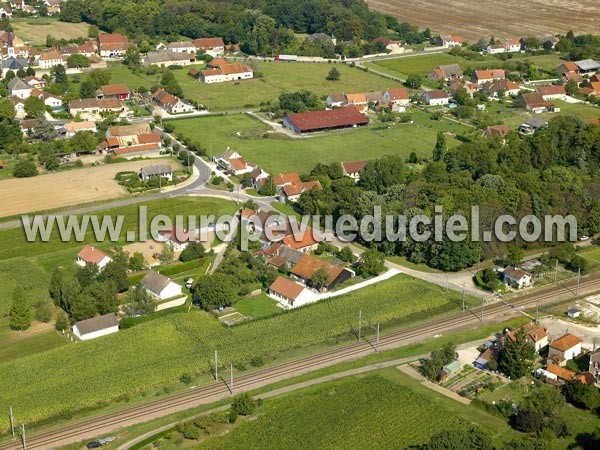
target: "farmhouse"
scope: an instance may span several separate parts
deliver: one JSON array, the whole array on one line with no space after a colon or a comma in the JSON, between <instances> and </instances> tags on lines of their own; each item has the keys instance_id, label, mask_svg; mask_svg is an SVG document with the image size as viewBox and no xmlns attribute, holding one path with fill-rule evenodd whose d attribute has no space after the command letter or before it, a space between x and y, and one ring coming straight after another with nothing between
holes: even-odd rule
<instances>
[{"instance_id":1,"label":"farmhouse","mask_svg":"<svg viewBox=\"0 0 600 450\"><path fill-rule=\"evenodd\" d=\"M403 87L399 87L397 88L388 88L383 95L384 99L389 104L407 106L410 100L409 94L407 89Z\"/></svg>"},{"instance_id":2,"label":"farmhouse","mask_svg":"<svg viewBox=\"0 0 600 450\"><path fill-rule=\"evenodd\" d=\"M459 79L463 78L463 72L458 64L452 64L450 65L446 65L440 66L428 73L426 77L439 81L443 81Z\"/></svg>"},{"instance_id":3,"label":"farmhouse","mask_svg":"<svg viewBox=\"0 0 600 450\"><path fill-rule=\"evenodd\" d=\"M345 94L329 94L326 99L326 107L329 109L342 107L346 105L347 103Z\"/></svg>"},{"instance_id":4,"label":"farmhouse","mask_svg":"<svg viewBox=\"0 0 600 450\"><path fill-rule=\"evenodd\" d=\"M342 162L342 168L344 175L353 178L357 183L360 179L360 174L366 165L368 161L358 161L354 162L348 162L346 163Z\"/></svg>"},{"instance_id":5,"label":"farmhouse","mask_svg":"<svg viewBox=\"0 0 600 450\"><path fill-rule=\"evenodd\" d=\"M506 335L507 338L514 342L516 341L516 334L520 332L524 332L527 338L534 346L537 353L542 349L548 345L548 333L546 329L542 326L537 325L533 323L528 323L514 330L509 331Z\"/></svg>"},{"instance_id":6,"label":"farmhouse","mask_svg":"<svg viewBox=\"0 0 600 450\"><path fill-rule=\"evenodd\" d=\"M182 286L175 283L169 278L160 274L155 271L149 271L140 282L141 286L152 296L162 301L174 297L182 295Z\"/></svg>"},{"instance_id":7,"label":"farmhouse","mask_svg":"<svg viewBox=\"0 0 600 450\"><path fill-rule=\"evenodd\" d=\"M542 96L543 100L561 99L563 100L567 97L564 86L550 85L552 86L542 86L538 88L538 93Z\"/></svg>"},{"instance_id":8,"label":"farmhouse","mask_svg":"<svg viewBox=\"0 0 600 450\"><path fill-rule=\"evenodd\" d=\"M209 83L242 80L253 78L253 71L250 66L239 63L228 63L222 60L216 64L214 59L208 66L207 64L207 69L200 71L200 78L202 82Z\"/></svg>"},{"instance_id":9,"label":"farmhouse","mask_svg":"<svg viewBox=\"0 0 600 450\"><path fill-rule=\"evenodd\" d=\"M137 124L116 126L111 127L107 129L106 133L106 137L122 137L124 138L131 137L143 134L151 133L151 129L148 123Z\"/></svg>"},{"instance_id":10,"label":"farmhouse","mask_svg":"<svg viewBox=\"0 0 600 450\"><path fill-rule=\"evenodd\" d=\"M582 340L578 337L568 333L549 343L549 348L548 359L556 362L560 365L564 365L567 361L572 359L581 354L582 348Z\"/></svg>"},{"instance_id":11,"label":"farmhouse","mask_svg":"<svg viewBox=\"0 0 600 450\"><path fill-rule=\"evenodd\" d=\"M448 92L442 89L436 89L438 90L433 90L425 92L424 96L425 102L429 105L445 105L449 103L449 96Z\"/></svg>"},{"instance_id":12,"label":"farmhouse","mask_svg":"<svg viewBox=\"0 0 600 450\"><path fill-rule=\"evenodd\" d=\"M279 302L281 306L287 309L288 308L298 307L308 303L312 298L312 294L303 286L295 282L281 276L278 276L273 283L269 286L268 295Z\"/></svg>"},{"instance_id":13,"label":"farmhouse","mask_svg":"<svg viewBox=\"0 0 600 450\"><path fill-rule=\"evenodd\" d=\"M140 157L146 157L151 158L160 156L162 144L161 135L158 133L149 133L132 136L120 137L109 137L97 145L97 150L111 154L117 157L122 157L128 159Z\"/></svg>"},{"instance_id":14,"label":"farmhouse","mask_svg":"<svg viewBox=\"0 0 600 450\"><path fill-rule=\"evenodd\" d=\"M265 263L278 269L286 266L288 269L297 264L305 253L303 253L286 246L280 241L270 244L259 252L259 255L265 259Z\"/></svg>"},{"instance_id":15,"label":"farmhouse","mask_svg":"<svg viewBox=\"0 0 600 450\"><path fill-rule=\"evenodd\" d=\"M473 82L479 85L482 85L488 82L492 82L501 80L506 78L505 70L501 69L492 69L490 70L476 70L473 72L472 79Z\"/></svg>"},{"instance_id":16,"label":"farmhouse","mask_svg":"<svg viewBox=\"0 0 600 450\"><path fill-rule=\"evenodd\" d=\"M247 164L243 157L238 153L228 148L226 152L222 155L214 159L217 165L217 166L235 175L240 175L251 172L255 168Z\"/></svg>"},{"instance_id":17,"label":"farmhouse","mask_svg":"<svg viewBox=\"0 0 600 450\"><path fill-rule=\"evenodd\" d=\"M329 291L355 275L350 269L335 265L327 261L315 257L308 254L305 254L295 266L290 270L290 275L297 280L306 285L312 285L311 281L314 275L319 269L323 269L327 273L328 277L327 281L322 285L322 290Z\"/></svg>"},{"instance_id":18,"label":"farmhouse","mask_svg":"<svg viewBox=\"0 0 600 450\"><path fill-rule=\"evenodd\" d=\"M151 65L168 66L172 65L177 66L184 66L195 62L195 55L192 53L180 53L163 50L164 51L150 52L146 54L143 60L143 65L147 67Z\"/></svg>"},{"instance_id":19,"label":"farmhouse","mask_svg":"<svg viewBox=\"0 0 600 450\"><path fill-rule=\"evenodd\" d=\"M73 327L73 333L81 340L88 340L108 335L119 331L119 322L116 315L114 313L111 313L81 321L76 323Z\"/></svg>"},{"instance_id":20,"label":"farmhouse","mask_svg":"<svg viewBox=\"0 0 600 450\"><path fill-rule=\"evenodd\" d=\"M322 111L311 111L300 113L291 113L285 116L283 120L283 125L297 133L312 132L360 126L367 125L369 122L368 118L361 114L359 110L354 107L348 107L346 108Z\"/></svg>"},{"instance_id":21,"label":"farmhouse","mask_svg":"<svg viewBox=\"0 0 600 450\"><path fill-rule=\"evenodd\" d=\"M204 52L214 57L222 56L225 51L225 45L222 38L219 37L215 38L201 38L193 40L193 44L197 50L205 51Z\"/></svg>"},{"instance_id":22,"label":"farmhouse","mask_svg":"<svg viewBox=\"0 0 600 450\"><path fill-rule=\"evenodd\" d=\"M162 89L157 89L153 94L152 98L154 102L165 110L172 114L177 113L184 113L194 111L194 107L185 103L177 97L173 95L168 93Z\"/></svg>"},{"instance_id":23,"label":"farmhouse","mask_svg":"<svg viewBox=\"0 0 600 450\"><path fill-rule=\"evenodd\" d=\"M47 70L59 65L64 65L65 63L62 56L56 49L55 47L50 50L42 53L38 61L39 67L43 70Z\"/></svg>"},{"instance_id":24,"label":"farmhouse","mask_svg":"<svg viewBox=\"0 0 600 450\"><path fill-rule=\"evenodd\" d=\"M376 37L371 43L376 46L380 46L388 50L392 53L396 53L400 51L401 47L401 42L397 41L394 41L389 38L385 37Z\"/></svg>"},{"instance_id":25,"label":"farmhouse","mask_svg":"<svg viewBox=\"0 0 600 450\"><path fill-rule=\"evenodd\" d=\"M529 117L525 122L520 125L519 130L522 134L528 135L533 134L538 130L547 126L548 122L544 120L533 117Z\"/></svg>"},{"instance_id":26,"label":"farmhouse","mask_svg":"<svg viewBox=\"0 0 600 450\"><path fill-rule=\"evenodd\" d=\"M294 184L286 184L280 188L280 200L284 203L293 202L297 201L302 193L314 189L318 190L322 190L322 186L318 180L313 180Z\"/></svg>"},{"instance_id":27,"label":"farmhouse","mask_svg":"<svg viewBox=\"0 0 600 450\"><path fill-rule=\"evenodd\" d=\"M76 262L80 266L84 267L88 264L93 264L97 265L99 269L103 269L108 263L112 262L112 260L107 254L91 245L87 245L78 253Z\"/></svg>"},{"instance_id":28,"label":"farmhouse","mask_svg":"<svg viewBox=\"0 0 600 450\"><path fill-rule=\"evenodd\" d=\"M130 97L130 92L128 88L125 84L121 83L119 84L103 85L97 90L96 94L97 98L112 99L125 100Z\"/></svg>"},{"instance_id":29,"label":"farmhouse","mask_svg":"<svg viewBox=\"0 0 600 450\"><path fill-rule=\"evenodd\" d=\"M495 98L499 98L502 94L510 96L516 95L520 92L520 88L518 84L509 80L505 79L501 79L493 82L488 82L484 83L482 88L490 97Z\"/></svg>"},{"instance_id":30,"label":"farmhouse","mask_svg":"<svg viewBox=\"0 0 600 450\"><path fill-rule=\"evenodd\" d=\"M176 53L195 53L197 49L193 42L189 41L181 41L177 42L173 42L169 43L166 47L169 51Z\"/></svg>"},{"instance_id":31,"label":"farmhouse","mask_svg":"<svg viewBox=\"0 0 600 450\"><path fill-rule=\"evenodd\" d=\"M462 45L464 41L460 36L454 35L441 35L438 40L439 45L440 45L446 48L452 48L458 46L462 46Z\"/></svg>"},{"instance_id":32,"label":"farmhouse","mask_svg":"<svg viewBox=\"0 0 600 450\"><path fill-rule=\"evenodd\" d=\"M320 240L315 238L315 232L312 228L307 227L301 237L296 235L300 233L295 234L291 234L285 237L281 242L284 245L294 250L298 251L302 253L308 253L317 249L318 244Z\"/></svg>"},{"instance_id":33,"label":"farmhouse","mask_svg":"<svg viewBox=\"0 0 600 450\"><path fill-rule=\"evenodd\" d=\"M575 65L579 68L578 72L581 74L592 74L596 72L600 67L600 63L592 59L584 59L586 60L575 61Z\"/></svg>"},{"instance_id":34,"label":"farmhouse","mask_svg":"<svg viewBox=\"0 0 600 450\"><path fill-rule=\"evenodd\" d=\"M507 266L504 270L503 274L505 282L510 285L518 289L530 286L532 282L532 275L522 269L511 266Z\"/></svg>"},{"instance_id":35,"label":"farmhouse","mask_svg":"<svg viewBox=\"0 0 600 450\"><path fill-rule=\"evenodd\" d=\"M91 120L95 121L102 120L103 113L118 113L120 117L126 117L128 109L117 100L115 99L78 99L70 101L68 105L70 114L79 117L84 120Z\"/></svg>"},{"instance_id":36,"label":"farmhouse","mask_svg":"<svg viewBox=\"0 0 600 450\"><path fill-rule=\"evenodd\" d=\"M353 106L362 112L366 111L368 107L368 101L366 95L362 93L356 93L354 94L346 94L346 99L347 105Z\"/></svg>"},{"instance_id":37,"label":"farmhouse","mask_svg":"<svg viewBox=\"0 0 600 450\"><path fill-rule=\"evenodd\" d=\"M110 34L100 33L97 38L97 46L100 56L104 58L123 57L127 48L135 44L129 42L127 36L120 34Z\"/></svg>"},{"instance_id":38,"label":"farmhouse","mask_svg":"<svg viewBox=\"0 0 600 450\"><path fill-rule=\"evenodd\" d=\"M533 93L527 93L521 94L520 98L522 103L526 110L536 113L541 113L549 110L553 107L552 103L545 100L539 92Z\"/></svg>"},{"instance_id":39,"label":"farmhouse","mask_svg":"<svg viewBox=\"0 0 600 450\"><path fill-rule=\"evenodd\" d=\"M147 166L140 168L140 177L143 181L147 181L154 176L158 176L162 178L166 178L168 181L172 181L173 175L173 170L171 166L166 164L164 165L157 165Z\"/></svg>"}]
</instances>

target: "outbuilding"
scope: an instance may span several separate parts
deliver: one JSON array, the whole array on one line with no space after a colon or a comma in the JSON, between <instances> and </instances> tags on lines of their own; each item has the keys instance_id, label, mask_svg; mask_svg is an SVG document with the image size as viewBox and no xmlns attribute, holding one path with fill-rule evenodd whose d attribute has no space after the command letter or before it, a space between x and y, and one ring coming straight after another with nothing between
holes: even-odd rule
<instances>
[{"instance_id":1,"label":"outbuilding","mask_svg":"<svg viewBox=\"0 0 600 450\"><path fill-rule=\"evenodd\" d=\"M93 339L118 332L119 330L119 322L117 316L113 313L103 315L78 322L73 326L73 333L81 340L88 340Z\"/></svg>"}]
</instances>

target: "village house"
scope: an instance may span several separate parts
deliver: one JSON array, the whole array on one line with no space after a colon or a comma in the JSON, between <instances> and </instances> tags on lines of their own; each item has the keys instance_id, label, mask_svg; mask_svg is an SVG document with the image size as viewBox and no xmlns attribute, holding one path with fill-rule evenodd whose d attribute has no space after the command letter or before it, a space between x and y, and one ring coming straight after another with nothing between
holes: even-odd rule
<instances>
[{"instance_id":1,"label":"village house","mask_svg":"<svg viewBox=\"0 0 600 450\"><path fill-rule=\"evenodd\" d=\"M576 378L576 373L570 370L564 368L558 365L549 363L545 369L540 368L535 371L538 376L543 376L547 381L551 380L560 384L572 380Z\"/></svg>"},{"instance_id":2,"label":"village house","mask_svg":"<svg viewBox=\"0 0 600 450\"><path fill-rule=\"evenodd\" d=\"M492 55L496 54L505 53L506 51L505 46L502 44L491 44L487 46L486 51L488 54Z\"/></svg>"},{"instance_id":3,"label":"village house","mask_svg":"<svg viewBox=\"0 0 600 450\"><path fill-rule=\"evenodd\" d=\"M141 286L152 296L161 301L182 295L182 286L174 282L169 278L154 271L149 271L140 282Z\"/></svg>"},{"instance_id":4,"label":"village house","mask_svg":"<svg viewBox=\"0 0 600 450\"><path fill-rule=\"evenodd\" d=\"M110 34L100 33L97 38L97 48L101 57L106 58L123 57L128 47L135 45L129 42L127 36L120 34Z\"/></svg>"},{"instance_id":5,"label":"village house","mask_svg":"<svg viewBox=\"0 0 600 450\"><path fill-rule=\"evenodd\" d=\"M46 106L54 110L62 109L63 98L59 96L54 95L44 91L45 92L35 90L31 94L39 98L41 98ZM34 94L35 91L37 92Z\"/></svg>"},{"instance_id":6,"label":"village house","mask_svg":"<svg viewBox=\"0 0 600 450\"><path fill-rule=\"evenodd\" d=\"M520 95L520 100L524 108L527 110L537 114L545 112L554 109L554 105L550 102L546 101L539 92L534 92L532 93L524 93Z\"/></svg>"},{"instance_id":7,"label":"village house","mask_svg":"<svg viewBox=\"0 0 600 450\"><path fill-rule=\"evenodd\" d=\"M349 269L335 265L325 260L317 258L306 253L302 258L290 271L290 276L303 284L307 286L317 287L319 286L312 286L312 279L314 275L319 269L323 269L327 273L328 277L321 288L322 291L330 291L340 284L354 276L354 273Z\"/></svg>"},{"instance_id":8,"label":"village house","mask_svg":"<svg viewBox=\"0 0 600 450\"><path fill-rule=\"evenodd\" d=\"M500 98L502 92L506 96L514 96L519 94L520 90L520 86L516 83L512 81L505 79L501 79L493 82L488 82L483 84L482 88L490 97L495 98Z\"/></svg>"},{"instance_id":9,"label":"village house","mask_svg":"<svg viewBox=\"0 0 600 450\"><path fill-rule=\"evenodd\" d=\"M367 111L368 107L368 102L365 94L361 93L357 93L353 94L346 94L346 101L347 105L353 106L357 109L363 113Z\"/></svg>"},{"instance_id":10,"label":"village house","mask_svg":"<svg viewBox=\"0 0 600 450\"><path fill-rule=\"evenodd\" d=\"M174 227L169 229L161 230L157 233L159 234L158 238L159 242L166 243L171 246L174 252L182 252L190 243L199 241L199 236L196 231L188 230L182 228Z\"/></svg>"},{"instance_id":11,"label":"village house","mask_svg":"<svg viewBox=\"0 0 600 450\"><path fill-rule=\"evenodd\" d=\"M104 268L108 263L112 262L112 258L109 257L106 253L99 249L91 245L87 245L78 253L76 261L78 265L84 267L88 264L93 264L97 265L100 270L104 269Z\"/></svg>"},{"instance_id":12,"label":"village house","mask_svg":"<svg viewBox=\"0 0 600 450\"><path fill-rule=\"evenodd\" d=\"M279 303L282 307L286 309L303 306L311 301L313 297L312 293L303 286L295 282L281 276L278 276L268 289L268 295Z\"/></svg>"},{"instance_id":13,"label":"village house","mask_svg":"<svg viewBox=\"0 0 600 450\"><path fill-rule=\"evenodd\" d=\"M193 63L196 61L194 53L182 53L172 52L168 50L161 50L163 51L149 52L144 56L142 64L147 67L151 65L166 66L185 66Z\"/></svg>"},{"instance_id":14,"label":"village house","mask_svg":"<svg viewBox=\"0 0 600 450\"><path fill-rule=\"evenodd\" d=\"M548 356L548 360L555 362L559 365L564 366L568 360L570 360L578 356L582 351L582 340L578 337L568 333L552 341L548 344L549 348Z\"/></svg>"},{"instance_id":15,"label":"village house","mask_svg":"<svg viewBox=\"0 0 600 450\"><path fill-rule=\"evenodd\" d=\"M262 257L267 265L271 266L279 270L284 269L288 270L299 262L302 257L305 254L284 245L281 240L270 244L259 251L256 255Z\"/></svg>"},{"instance_id":16,"label":"village house","mask_svg":"<svg viewBox=\"0 0 600 450\"><path fill-rule=\"evenodd\" d=\"M369 122L368 118L360 112L357 108L349 106L350 107L321 111L311 111L300 113L291 113L285 116L283 120L283 124L286 128L290 129L299 134L310 132L321 131L367 125Z\"/></svg>"},{"instance_id":17,"label":"village house","mask_svg":"<svg viewBox=\"0 0 600 450\"><path fill-rule=\"evenodd\" d=\"M555 70L556 72L560 74L565 75L568 73L579 73L579 67L574 62L570 61L568 61L561 63Z\"/></svg>"},{"instance_id":18,"label":"village house","mask_svg":"<svg viewBox=\"0 0 600 450\"><path fill-rule=\"evenodd\" d=\"M503 140L503 143L510 130L510 128L506 125L496 125L494 126L490 126L486 127L486 129L483 133L485 137L494 138L499 138Z\"/></svg>"},{"instance_id":19,"label":"village house","mask_svg":"<svg viewBox=\"0 0 600 450\"><path fill-rule=\"evenodd\" d=\"M26 58L16 57L11 57L2 61L1 60L2 68L2 77L4 78L8 72L8 71L12 71L16 73L17 71L21 70L25 70L29 67L29 63Z\"/></svg>"},{"instance_id":20,"label":"village house","mask_svg":"<svg viewBox=\"0 0 600 450\"><path fill-rule=\"evenodd\" d=\"M501 69L493 69L489 70L474 70L472 77L472 81L478 85L482 85L489 82L493 82L501 80L506 78L505 70Z\"/></svg>"},{"instance_id":21,"label":"village house","mask_svg":"<svg viewBox=\"0 0 600 450\"><path fill-rule=\"evenodd\" d=\"M195 53L197 49L193 42L189 41L181 41L177 42L173 42L169 43L166 47L169 51L176 53Z\"/></svg>"},{"instance_id":22,"label":"village house","mask_svg":"<svg viewBox=\"0 0 600 450\"><path fill-rule=\"evenodd\" d=\"M427 105L433 105L438 105L436 106L447 105L449 102L449 93L441 88L436 90L426 91L424 95L424 99Z\"/></svg>"},{"instance_id":23,"label":"village house","mask_svg":"<svg viewBox=\"0 0 600 450\"><path fill-rule=\"evenodd\" d=\"M322 239L319 237L314 237L319 235L311 228L307 227L302 236L298 236L299 233L287 235L284 239L280 242L287 247L302 253L308 253L313 251L317 249L319 243Z\"/></svg>"},{"instance_id":24,"label":"village house","mask_svg":"<svg viewBox=\"0 0 600 450\"><path fill-rule=\"evenodd\" d=\"M15 109L15 117L18 119L24 119L26 115L24 105L24 99L15 96L11 96L10 99Z\"/></svg>"},{"instance_id":25,"label":"village house","mask_svg":"<svg viewBox=\"0 0 600 450\"><path fill-rule=\"evenodd\" d=\"M339 108L344 106L347 105L346 97L345 94L329 94L326 99L326 108L328 109Z\"/></svg>"},{"instance_id":26,"label":"village house","mask_svg":"<svg viewBox=\"0 0 600 450\"><path fill-rule=\"evenodd\" d=\"M438 40L438 44L446 48L451 48L459 46L463 46L462 45L464 41L462 37L456 35L452 35L448 34L446 35L441 35Z\"/></svg>"},{"instance_id":27,"label":"village house","mask_svg":"<svg viewBox=\"0 0 600 450\"><path fill-rule=\"evenodd\" d=\"M368 161L358 161L354 162L348 162L346 163L342 162L341 164L344 175L354 179L357 183L360 179L360 174L366 165Z\"/></svg>"},{"instance_id":28,"label":"village house","mask_svg":"<svg viewBox=\"0 0 600 450\"><path fill-rule=\"evenodd\" d=\"M173 177L173 170L171 165L166 164L162 165L157 165L147 166L140 168L140 179L145 182L149 180L152 177L157 176L162 178L166 178L168 181L172 181Z\"/></svg>"},{"instance_id":29,"label":"village house","mask_svg":"<svg viewBox=\"0 0 600 450\"><path fill-rule=\"evenodd\" d=\"M387 37L378 37L372 40L372 44L376 46L380 46L387 50L391 53L397 53L401 51L402 45L400 41L395 41Z\"/></svg>"},{"instance_id":30,"label":"village house","mask_svg":"<svg viewBox=\"0 0 600 450\"><path fill-rule=\"evenodd\" d=\"M18 77L16 77L9 81L7 85L9 96L16 97L22 99L26 99L32 94L33 88Z\"/></svg>"},{"instance_id":31,"label":"village house","mask_svg":"<svg viewBox=\"0 0 600 450\"><path fill-rule=\"evenodd\" d=\"M565 100L567 96L565 90L564 86L551 85L549 86L542 86L538 88L538 93L542 96L543 100L548 101L548 100L557 99Z\"/></svg>"},{"instance_id":32,"label":"village house","mask_svg":"<svg viewBox=\"0 0 600 450\"><path fill-rule=\"evenodd\" d=\"M202 51L209 55L213 57L218 57L223 55L225 51L225 45L222 38L218 37L216 38L199 38L194 40L193 44L198 51Z\"/></svg>"},{"instance_id":33,"label":"village house","mask_svg":"<svg viewBox=\"0 0 600 450\"><path fill-rule=\"evenodd\" d=\"M196 109L189 104L185 103L177 97L173 95L168 93L162 89L158 89L153 93L152 98L153 102L171 114L192 112Z\"/></svg>"},{"instance_id":34,"label":"village house","mask_svg":"<svg viewBox=\"0 0 600 450\"><path fill-rule=\"evenodd\" d=\"M118 332L119 330L119 322L116 315L112 313L107 314L95 317L75 323L73 327L73 334L83 341L97 338Z\"/></svg>"},{"instance_id":35,"label":"village house","mask_svg":"<svg viewBox=\"0 0 600 450\"><path fill-rule=\"evenodd\" d=\"M229 172L233 175L242 175L250 172L255 168L247 164L243 157L238 153L228 148L224 154L220 156L215 159L217 166Z\"/></svg>"},{"instance_id":36,"label":"village house","mask_svg":"<svg viewBox=\"0 0 600 450\"><path fill-rule=\"evenodd\" d=\"M377 91L373 91L375 92L368 92L364 94L367 101L367 105L370 107L373 107L373 109L377 109L387 105L387 103L384 98L381 92Z\"/></svg>"},{"instance_id":37,"label":"village house","mask_svg":"<svg viewBox=\"0 0 600 450\"><path fill-rule=\"evenodd\" d=\"M280 200L284 203L294 202L298 201L302 193L315 189L318 190L322 190L322 186L318 180L312 180L310 181L302 182L298 184L291 184L285 185L280 188Z\"/></svg>"},{"instance_id":38,"label":"village house","mask_svg":"<svg viewBox=\"0 0 600 450\"><path fill-rule=\"evenodd\" d=\"M223 60L214 60L207 64L207 68L200 71L199 79L205 83L213 83L229 81L245 80L253 78L253 70L251 66L236 62L232 63L229 63Z\"/></svg>"},{"instance_id":39,"label":"village house","mask_svg":"<svg viewBox=\"0 0 600 450\"><path fill-rule=\"evenodd\" d=\"M506 338L514 342L516 341L516 334L522 332L524 333L526 337L534 346L535 351L539 352L548 345L548 332L544 327L530 322L525 324L518 328L510 331L506 333Z\"/></svg>"},{"instance_id":40,"label":"village house","mask_svg":"<svg viewBox=\"0 0 600 450\"><path fill-rule=\"evenodd\" d=\"M130 97L130 92L128 88L125 84L121 83L119 84L103 85L97 90L96 95L97 98L125 100Z\"/></svg>"},{"instance_id":41,"label":"village house","mask_svg":"<svg viewBox=\"0 0 600 450\"><path fill-rule=\"evenodd\" d=\"M121 157L127 159L140 158L138 157L149 158L156 158L161 156L162 142L160 133L148 133L134 136L124 137L110 137L98 144L97 149L99 151L110 154L116 157Z\"/></svg>"},{"instance_id":42,"label":"village house","mask_svg":"<svg viewBox=\"0 0 600 450\"><path fill-rule=\"evenodd\" d=\"M452 64L450 65L446 65L440 66L436 68L427 74L427 78L432 79L438 81L445 81L462 79L463 73L459 65L457 64Z\"/></svg>"},{"instance_id":43,"label":"village house","mask_svg":"<svg viewBox=\"0 0 600 450\"><path fill-rule=\"evenodd\" d=\"M262 169L258 167L256 167L250 172L250 176L252 181L252 187L257 190L268 180L269 176L269 174Z\"/></svg>"},{"instance_id":44,"label":"village house","mask_svg":"<svg viewBox=\"0 0 600 450\"><path fill-rule=\"evenodd\" d=\"M29 76L25 78L24 77L23 81L33 88L41 90L46 88L48 83L47 82L44 78L42 78L34 76Z\"/></svg>"},{"instance_id":45,"label":"village house","mask_svg":"<svg viewBox=\"0 0 600 450\"><path fill-rule=\"evenodd\" d=\"M7 5L0 5L0 18L11 18L12 16L12 12L11 8Z\"/></svg>"},{"instance_id":46,"label":"village house","mask_svg":"<svg viewBox=\"0 0 600 450\"><path fill-rule=\"evenodd\" d=\"M521 40L519 39L507 39L504 44L506 52L510 53L515 52L520 52L522 47Z\"/></svg>"},{"instance_id":47,"label":"village house","mask_svg":"<svg viewBox=\"0 0 600 450\"><path fill-rule=\"evenodd\" d=\"M409 94L407 89L403 87L398 87L394 88L388 88L383 95L386 102L391 105L403 106L407 106L409 104L410 100Z\"/></svg>"},{"instance_id":48,"label":"village house","mask_svg":"<svg viewBox=\"0 0 600 450\"><path fill-rule=\"evenodd\" d=\"M91 121L87 121L77 122L73 121L65 124L66 137L68 138L74 136L78 132L85 132L85 131L89 132L96 133L97 129L95 122Z\"/></svg>"},{"instance_id":49,"label":"village house","mask_svg":"<svg viewBox=\"0 0 600 450\"><path fill-rule=\"evenodd\" d=\"M66 65L61 54L60 54L56 48L53 48L50 50L42 53L38 61L39 67L43 70L47 70L51 69L56 66L61 65Z\"/></svg>"},{"instance_id":50,"label":"village house","mask_svg":"<svg viewBox=\"0 0 600 450\"><path fill-rule=\"evenodd\" d=\"M119 117L123 118L127 117L128 109L116 99L101 99L92 98L88 99L78 99L70 101L68 105L70 114L75 117L78 117L83 120L99 121L103 119L103 116L109 113L112 114L118 114Z\"/></svg>"},{"instance_id":51,"label":"village house","mask_svg":"<svg viewBox=\"0 0 600 450\"><path fill-rule=\"evenodd\" d=\"M530 117L521 124L519 128L519 132L526 135L530 135L535 133L538 130L547 126L548 122L544 120L533 117Z\"/></svg>"},{"instance_id":52,"label":"village house","mask_svg":"<svg viewBox=\"0 0 600 450\"><path fill-rule=\"evenodd\" d=\"M505 282L509 285L518 289L525 287L529 287L532 283L532 275L522 269L511 266L507 266L503 272L503 278Z\"/></svg>"}]
</instances>

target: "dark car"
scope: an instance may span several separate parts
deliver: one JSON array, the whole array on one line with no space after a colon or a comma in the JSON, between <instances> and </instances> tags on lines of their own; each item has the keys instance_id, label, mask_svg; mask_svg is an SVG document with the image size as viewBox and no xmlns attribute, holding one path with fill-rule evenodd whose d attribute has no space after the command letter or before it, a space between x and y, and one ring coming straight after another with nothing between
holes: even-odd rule
<instances>
[{"instance_id":1,"label":"dark car","mask_svg":"<svg viewBox=\"0 0 600 450\"><path fill-rule=\"evenodd\" d=\"M100 442L98 441L92 441L87 444L87 447L88 449L99 448L102 446Z\"/></svg>"}]
</instances>

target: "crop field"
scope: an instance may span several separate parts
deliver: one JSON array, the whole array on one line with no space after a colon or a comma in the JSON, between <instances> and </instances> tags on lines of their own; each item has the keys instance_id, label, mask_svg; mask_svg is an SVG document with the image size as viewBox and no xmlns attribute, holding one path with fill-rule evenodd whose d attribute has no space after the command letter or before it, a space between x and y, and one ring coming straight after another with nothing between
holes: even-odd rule
<instances>
[{"instance_id":1,"label":"crop field","mask_svg":"<svg viewBox=\"0 0 600 450\"><path fill-rule=\"evenodd\" d=\"M87 37L88 33L89 25L82 23L72 23L60 22L56 19L48 18L27 18L25 19L13 18L10 23L16 35L23 40L27 42L31 42L35 45L45 45L47 36L50 35L57 39L72 39L80 37Z\"/></svg>"},{"instance_id":2,"label":"crop field","mask_svg":"<svg viewBox=\"0 0 600 450\"><path fill-rule=\"evenodd\" d=\"M263 404L256 419L243 422L224 436L210 439L203 444L203 448L214 449L256 449L263 448L314 449L416 448L429 440L431 436L439 431L465 427L471 418L466 410L474 407L461 405L462 411L454 406L460 403L442 397L432 391L414 390L402 380L387 378L387 374L398 370L394 368L361 377L345 378L268 400ZM473 411L478 413L487 426L487 431L495 432L499 429L506 429L507 425L483 412Z\"/></svg>"},{"instance_id":3,"label":"crop field","mask_svg":"<svg viewBox=\"0 0 600 450\"><path fill-rule=\"evenodd\" d=\"M20 410L20 419L28 423L116 399L125 395L133 395L176 381L183 373L202 374L210 372L212 354L216 348L223 362L247 363L255 356L273 359L285 351L324 342L355 331L358 311L363 309L363 318L371 323L383 323L420 312L459 307L461 294L456 292L446 293L442 288L402 275L398 275L374 286L303 308L230 328L221 325L207 313L194 309L188 314L169 315L93 341L82 342L0 364L3 382L0 386L0 397ZM5 417L0 416L0 430L6 430L8 424ZM40 373L49 374L42 381L36 375Z\"/></svg>"},{"instance_id":4,"label":"crop field","mask_svg":"<svg viewBox=\"0 0 600 450\"><path fill-rule=\"evenodd\" d=\"M524 2L512 0L507 2L479 2L471 0L454 0L450 1L432 0L366 0L371 9L395 16L401 21L408 22L423 29L429 27L433 34L448 33L458 34L470 42L475 42L481 38L488 40L491 34L497 38L517 38L523 36L545 36L557 33L565 33L570 30L582 33L594 33L598 30L597 19L600 15L600 5L592 0L550 2L539 0Z\"/></svg>"},{"instance_id":5,"label":"crop field","mask_svg":"<svg viewBox=\"0 0 600 450\"><path fill-rule=\"evenodd\" d=\"M406 158L414 151L420 157L430 156L439 131L461 134L473 132L470 128L448 120L434 121L430 119L430 115L419 110L413 110L413 124L392 124L389 129L379 129L365 128L341 130L303 139L292 139L280 135L264 138L264 133L270 129L259 121L247 115L232 115L175 120L170 122L175 126L175 133L179 132L205 147L209 155L221 155L228 146L242 154L247 161L254 162L267 171L273 173L292 171L307 173L319 162L327 164L335 162L362 160L394 154ZM458 141L448 137L449 146L457 145Z\"/></svg>"},{"instance_id":6,"label":"crop field","mask_svg":"<svg viewBox=\"0 0 600 450\"><path fill-rule=\"evenodd\" d=\"M19 286L23 288L27 294L31 304L34 304L48 297L48 292L49 274L34 263L23 258L19 258L11 260L5 260L0 256L0 318L9 311L11 300L11 296L14 289Z\"/></svg>"},{"instance_id":7,"label":"crop field","mask_svg":"<svg viewBox=\"0 0 600 450\"><path fill-rule=\"evenodd\" d=\"M312 92L319 96L326 96L330 93L382 91L399 84L392 81L343 64L335 64L341 75L339 81L327 81L326 76L334 65L330 64L267 62L256 63L258 71L262 73L262 77L233 83L229 82L209 84L202 83L187 75L188 67L172 71L183 89L186 98L195 100L207 106L210 111L236 110L253 107L276 99L283 92L292 92L304 89ZM136 90L141 87L149 89L160 81L161 75L148 76L142 73L134 73L125 66L118 63L108 63L111 74L111 83L125 82L129 88ZM81 81L85 80L85 75L81 75Z\"/></svg>"},{"instance_id":8,"label":"crop field","mask_svg":"<svg viewBox=\"0 0 600 450\"><path fill-rule=\"evenodd\" d=\"M8 217L20 214L39 211L40 209L49 210L98 201L114 199L126 195L127 191L114 180L115 174L120 171L137 171L142 166L160 163L170 163L176 170L182 166L174 160L170 158L150 161L133 161L82 168L47 174L29 178L13 178L0 181L0 190L7 193L0 209L0 217Z\"/></svg>"}]
</instances>

